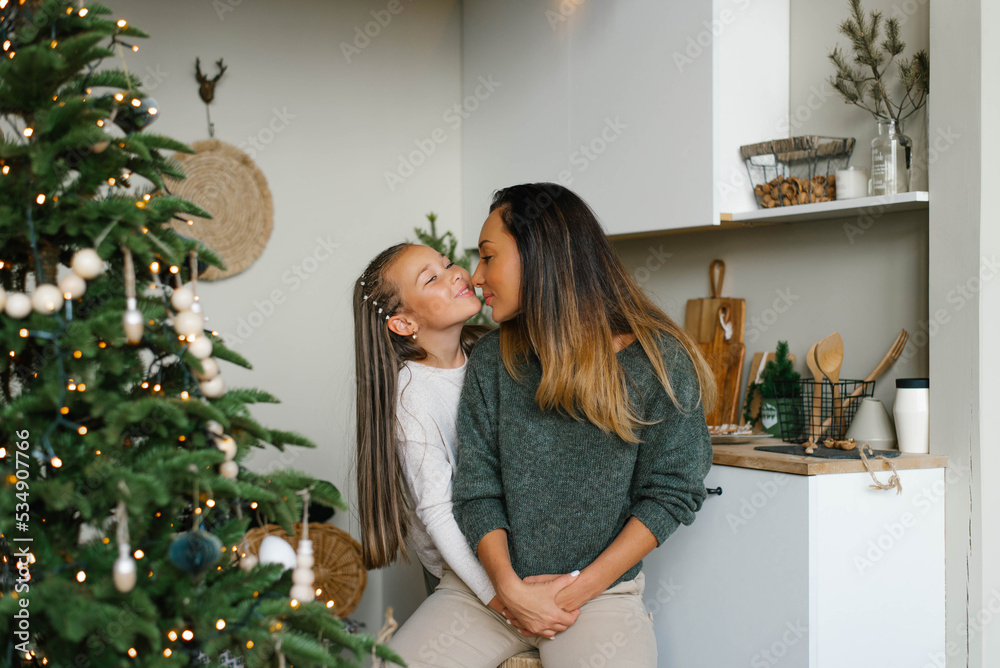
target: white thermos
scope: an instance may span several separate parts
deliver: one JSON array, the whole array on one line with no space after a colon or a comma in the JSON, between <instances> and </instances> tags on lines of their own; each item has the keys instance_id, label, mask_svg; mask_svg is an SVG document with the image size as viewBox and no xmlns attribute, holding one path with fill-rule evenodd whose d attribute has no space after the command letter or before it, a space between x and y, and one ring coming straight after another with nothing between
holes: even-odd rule
<instances>
[{"instance_id":1,"label":"white thermos","mask_svg":"<svg viewBox=\"0 0 1000 668\"><path fill-rule=\"evenodd\" d=\"M900 452L923 454L929 453L929 378L901 378L896 380L896 393L893 407L898 445Z\"/></svg>"}]
</instances>

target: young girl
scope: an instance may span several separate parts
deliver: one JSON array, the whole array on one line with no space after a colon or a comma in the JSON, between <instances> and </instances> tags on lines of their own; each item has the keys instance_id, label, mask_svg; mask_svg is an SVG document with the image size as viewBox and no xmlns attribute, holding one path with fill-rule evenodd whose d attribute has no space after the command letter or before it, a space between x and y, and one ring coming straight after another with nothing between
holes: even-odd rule
<instances>
[{"instance_id":1,"label":"young girl","mask_svg":"<svg viewBox=\"0 0 1000 668\"><path fill-rule=\"evenodd\" d=\"M490 668L515 653L536 646L546 668L602 665L655 667L656 647L651 621L641 600L644 584L640 560L682 524L691 524L706 495L704 480L713 458L703 409L715 401L711 371L691 339L643 293L622 265L591 210L572 192L550 183L509 187L496 193L478 242L482 259L473 276L501 327L481 338L470 359L457 421L461 449L453 493L457 522L479 556L502 602L527 633L555 638L526 637L493 612L474 605L468 589L437 590L433 610L421 608L407 623L411 633L395 648L415 666L457 666ZM419 652L419 636L435 638L456 615L469 621L462 639L433 657Z\"/></svg>"},{"instance_id":2,"label":"young girl","mask_svg":"<svg viewBox=\"0 0 1000 668\"><path fill-rule=\"evenodd\" d=\"M393 562L399 553L407 557L404 541L408 538L426 572L439 579L447 569L453 571L482 603L500 606L489 579L458 528L452 512L452 479L456 464L456 415L469 349L486 328L465 327L465 322L481 309L468 272L428 246L398 244L377 255L356 283L353 297L357 385L357 462L359 511L365 568L381 568Z\"/></svg>"}]
</instances>

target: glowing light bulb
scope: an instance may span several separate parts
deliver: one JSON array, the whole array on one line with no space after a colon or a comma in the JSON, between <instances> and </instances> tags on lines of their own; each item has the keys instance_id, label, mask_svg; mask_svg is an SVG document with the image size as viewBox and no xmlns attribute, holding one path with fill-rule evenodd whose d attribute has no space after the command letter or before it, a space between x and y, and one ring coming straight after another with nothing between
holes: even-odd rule
<instances>
[{"instance_id":1,"label":"glowing light bulb","mask_svg":"<svg viewBox=\"0 0 1000 668\"><path fill-rule=\"evenodd\" d=\"M86 574L85 572L81 570L76 574L76 578L78 582L83 583L86 579Z\"/></svg>"},{"instance_id":2,"label":"glowing light bulb","mask_svg":"<svg viewBox=\"0 0 1000 668\"><path fill-rule=\"evenodd\" d=\"M5 40L3 43L3 49L4 51L8 51L11 45L11 44L10 40ZM0 3L0 8L4 7L6 3L7 2L2 2L4 3Z\"/></svg>"},{"instance_id":3,"label":"glowing light bulb","mask_svg":"<svg viewBox=\"0 0 1000 668\"><path fill-rule=\"evenodd\" d=\"M85 17L88 13L89 10L86 8L81 8L79 11L79 16L81 17ZM134 649L129 652L133 657L135 655L130 652L134 652Z\"/></svg>"},{"instance_id":4,"label":"glowing light bulb","mask_svg":"<svg viewBox=\"0 0 1000 668\"><path fill-rule=\"evenodd\" d=\"M164 657L169 657L172 655L172 651L170 648L166 648L163 652Z\"/></svg>"},{"instance_id":5,"label":"glowing light bulb","mask_svg":"<svg viewBox=\"0 0 1000 668\"><path fill-rule=\"evenodd\" d=\"M33 133L33 128L28 127L23 130L23 135L26 137L31 137Z\"/></svg>"},{"instance_id":6,"label":"glowing light bulb","mask_svg":"<svg viewBox=\"0 0 1000 668\"><path fill-rule=\"evenodd\" d=\"M141 102L138 98L133 98L131 101L132 106L137 107L141 106Z\"/></svg>"},{"instance_id":7,"label":"glowing light bulb","mask_svg":"<svg viewBox=\"0 0 1000 668\"><path fill-rule=\"evenodd\" d=\"M64 406L60 408L60 413L63 415L65 415L69 413L69 408L65 406Z\"/></svg>"},{"instance_id":8,"label":"glowing light bulb","mask_svg":"<svg viewBox=\"0 0 1000 668\"><path fill-rule=\"evenodd\" d=\"M75 391L76 389L76 384L74 383L70 383L67 385L67 389L70 391Z\"/></svg>"},{"instance_id":9,"label":"glowing light bulb","mask_svg":"<svg viewBox=\"0 0 1000 668\"><path fill-rule=\"evenodd\" d=\"M132 48L133 52L138 52L139 48L138 45L133 45Z\"/></svg>"},{"instance_id":10,"label":"glowing light bulb","mask_svg":"<svg viewBox=\"0 0 1000 668\"><path fill-rule=\"evenodd\" d=\"M27 338L29 334L29 333L28 329L23 328L19 330L19 336L22 338Z\"/></svg>"},{"instance_id":11,"label":"glowing light bulb","mask_svg":"<svg viewBox=\"0 0 1000 668\"><path fill-rule=\"evenodd\" d=\"M175 266L171 266L169 270L171 274L178 274L179 270L179 267Z\"/></svg>"},{"instance_id":12,"label":"glowing light bulb","mask_svg":"<svg viewBox=\"0 0 1000 668\"><path fill-rule=\"evenodd\" d=\"M221 631L225 628L226 624L224 620L223 619L219 619L216 624L216 629Z\"/></svg>"},{"instance_id":13,"label":"glowing light bulb","mask_svg":"<svg viewBox=\"0 0 1000 668\"><path fill-rule=\"evenodd\" d=\"M50 461L50 464L55 468L60 468L62 465L62 460L57 457L53 457Z\"/></svg>"},{"instance_id":14,"label":"glowing light bulb","mask_svg":"<svg viewBox=\"0 0 1000 668\"><path fill-rule=\"evenodd\" d=\"M78 350L74 351L73 356L76 360L82 358L82 351Z\"/></svg>"},{"instance_id":15,"label":"glowing light bulb","mask_svg":"<svg viewBox=\"0 0 1000 668\"><path fill-rule=\"evenodd\" d=\"M326 605L328 608L332 608L334 604L335 603L331 600L332 601L328 601Z\"/></svg>"},{"instance_id":16,"label":"glowing light bulb","mask_svg":"<svg viewBox=\"0 0 1000 668\"><path fill-rule=\"evenodd\" d=\"M171 630L168 634L168 638L172 641L176 641L178 637L177 633L175 631Z\"/></svg>"},{"instance_id":17,"label":"glowing light bulb","mask_svg":"<svg viewBox=\"0 0 1000 668\"><path fill-rule=\"evenodd\" d=\"M181 636L184 640L188 641L192 640L194 635L192 631L190 630L185 630L181 635Z\"/></svg>"},{"instance_id":18,"label":"glowing light bulb","mask_svg":"<svg viewBox=\"0 0 1000 668\"><path fill-rule=\"evenodd\" d=\"M86 384L81 383L81 384L78 385L77 390L77 391L82 392L86 391Z\"/></svg>"},{"instance_id":19,"label":"glowing light bulb","mask_svg":"<svg viewBox=\"0 0 1000 668\"><path fill-rule=\"evenodd\" d=\"M114 95L114 99L117 101L121 102L124 98L124 94L119 92Z\"/></svg>"},{"instance_id":20,"label":"glowing light bulb","mask_svg":"<svg viewBox=\"0 0 1000 668\"><path fill-rule=\"evenodd\" d=\"M86 426L83 426L79 427L78 432L81 435L86 435L88 431Z\"/></svg>"},{"instance_id":21,"label":"glowing light bulb","mask_svg":"<svg viewBox=\"0 0 1000 668\"><path fill-rule=\"evenodd\" d=\"M206 501L206 505L211 508L212 507L214 507L216 505L214 500L213 499L209 499Z\"/></svg>"},{"instance_id":22,"label":"glowing light bulb","mask_svg":"<svg viewBox=\"0 0 1000 668\"><path fill-rule=\"evenodd\" d=\"M248 649L252 649L254 645L253 641L247 641L246 646Z\"/></svg>"},{"instance_id":23,"label":"glowing light bulb","mask_svg":"<svg viewBox=\"0 0 1000 668\"><path fill-rule=\"evenodd\" d=\"M39 194L36 198L36 203L40 205L44 204L46 200L46 196L43 194Z\"/></svg>"},{"instance_id":24,"label":"glowing light bulb","mask_svg":"<svg viewBox=\"0 0 1000 668\"><path fill-rule=\"evenodd\" d=\"M4 165L2 169L2 173L5 175L9 173L10 168L8 165Z\"/></svg>"},{"instance_id":25,"label":"glowing light bulb","mask_svg":"<svg viewBox=\"0 0 1000 668\"><path fill-rule=\"evenodd\" d=\"M137 652L135 648L129 648L128 653L131 658L135 658L137 656ZM83 11L85 10L80 10Z\"/></svg>"},{"instance_id":26,"label":"glowing light bulb","mask_svg":"<svg viewBox=\"0 0 1000 668\"><path fill-rule=\"evenodd\" d=\"M116 182L115 178L113 177L109 177L108 182L109 185L114 186Z\"/></svg>"},{"instance_id":27,"label":"glowing light bulb","mask_svg":"<svg viewBox=\"0 0 1000 668\"><path fill-rule=\"evenodd\" d=\"M158 113L158 109L154 107L150 107L147 112L151 115L155 115Z\"/></svg>"},{"instance_id":28,"label":"glowing light bulb","mask_svg":"<svg viewBox=\"0 0 1000 668\"><path fill-rule=\"evenodd\" d=\"M125 28L127 25L127 21L123 19L121 19L117 21L117 26L120 28Z\"/></svg>"},{"instance_id":29,"label":"glowing light bulb","mask_svg":"<svg viewBox=\"0 0 1000 668\"><path fill-rule=\"evenodd\" d=\"M104 120L102 119L100 119L96 121L97 126L99 127L103 127L104 125Z\"/></svg>"},{"instance_id":30,"label":"glowing light bulb","mask_svg":"<svg viewBox=\"0 0 1000 668\"><path fill-rule=\"evenodd\" d=\"M144 553L141 549L137 549L134 553L134 555L133 555L135 559L141 559L144 557Z\"/></svg>"}]
</instances>

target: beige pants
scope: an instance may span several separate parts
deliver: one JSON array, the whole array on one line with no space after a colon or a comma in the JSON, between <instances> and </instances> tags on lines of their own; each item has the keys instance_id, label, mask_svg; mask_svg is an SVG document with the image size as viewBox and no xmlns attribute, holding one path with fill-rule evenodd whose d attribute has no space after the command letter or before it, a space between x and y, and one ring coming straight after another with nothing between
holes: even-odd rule
<instances>
[{"instance_id":1,"label":"beige pants","mask_svg":"<svg viewBox=\"0 0 1000 668\"><path fill-rule=\"evenodd\" d=\"M475 595L453 572L446 571L433 595L426 599L390 640L389 645L413 668L495 668L512 655L537 648L545 668L589 668L622 667L651 668L656 666L657 652L651 620L642 601L644 577L641 572L635 580L616 585L584 605L576 622L553 639L525 638L498 613L481 603Z\"/></svg>"}]
</instances>

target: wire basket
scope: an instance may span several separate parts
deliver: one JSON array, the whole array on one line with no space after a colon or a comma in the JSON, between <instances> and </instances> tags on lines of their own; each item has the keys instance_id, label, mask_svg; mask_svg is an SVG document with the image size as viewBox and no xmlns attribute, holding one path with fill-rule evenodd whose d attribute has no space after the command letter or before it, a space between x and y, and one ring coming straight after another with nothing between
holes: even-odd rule
<instances>
[{"instance_id":1,"label":"wire basket","mask_svg":"<svg viewBox=\"0 0 1000 668\"><path fill-rule=\"evenodd\" d=\"M855 143L854 138L841 138L818 136L802 136L757 143L739 147L744 160L759 209L829 201L836 198L835 172L848 166Z\"/></svg>"},{"instance_id":2,"label":"wire basket","mask_svg":"<svg viewBox=\"0 0 1000 668\"><path fill-rule=\"evenodd\" d=\"M835 385L828 381L797 380L793 381L776 381L773 386L778 410L778 420L782 441L799 444L811 440L815 443L821 443L825 438L842 439L863 398L873 396L875 381L841 380Z\"/></svg>"}]
</instances>

